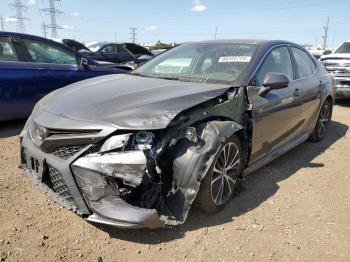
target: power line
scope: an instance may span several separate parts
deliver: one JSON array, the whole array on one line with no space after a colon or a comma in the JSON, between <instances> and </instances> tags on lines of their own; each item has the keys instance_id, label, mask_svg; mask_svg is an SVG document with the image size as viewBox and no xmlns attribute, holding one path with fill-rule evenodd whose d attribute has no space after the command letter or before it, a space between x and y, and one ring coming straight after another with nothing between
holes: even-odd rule
<instances>
[{"instance_id":1,"label":"power line","mask_svg":"<svg viewBox=\"0 0 350 262\"><path fill-rule=\"evenodd\" d=\"M327 47L327 42L329 27L329 18L328 16L326 26L323 27L324 33L323 37L322 35L323 41L323 49L326 49Z\"/></svg>"},{"instance_id":2,"label":"power line","mask_svg":"<svg viewBox=\"0 0 350 262\"><path fill-rule=\"evenodd\" d=\"M26 20L29 21L29 19L23 16L23 11L25 11L27 10L27 6L26 6L23 4L22 4L21 0L14 0L16 1L8 6L16 11L16 15L14 16L9 17L13 19L17 22L16 23L17 31L22 33L26 31L25 25L24 21Z\"/></svg>"},{"instance_id":3,"label":"power line","mask_svg":"<svg viewBox=\"0 0 350 262\"><path fill-rule=\"evenodd\" d=\"M64 13L55 7L55 2L60 2L60 0L49 0L49 8L45 8L40 10L42 11L50 16L50 24L46 25L46 27L51 29L51 37L54 38L58 38L58 34L57 30L63 28L58 25L57 24L57 16L58 16Z\"/></svg>"},{"instance_id":4,"label":"power line","mask_svg":"<svg viewBox=\"0 0 350 262\"><path fill-rule=\"evenodd\" d=\"M130 27L131 33L130 31L131 38L130 38L133 44L134 43L136 42L136 37L137 33L136 32L137 28L133 27Z\"/></svg>"}]
</instances>

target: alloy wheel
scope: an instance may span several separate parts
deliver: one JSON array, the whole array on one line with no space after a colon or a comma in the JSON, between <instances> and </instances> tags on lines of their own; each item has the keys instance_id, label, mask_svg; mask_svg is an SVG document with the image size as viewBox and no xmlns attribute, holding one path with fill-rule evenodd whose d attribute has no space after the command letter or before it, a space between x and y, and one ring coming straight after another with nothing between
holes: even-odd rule
<instances>
[{"instance_id":1,"label":"alloy wheel","mask_svg":"<svg viewBox=\"0 0 350 262\"><path fill-rule=\"evenodd\" d=\"M330 121L330 116L331 108L328 102L325 102L321 110L319 118L318 128L317 133L318 131L318 136L321 138L325 135L329 121Z\"/></svg>"},{"instance_id":2,"label":"alloy wheel","mask_svg":"<svg viewBox=\"0 0 350 262\"><path fill-rule=\"evenodd\" d=\"M213 168L211 180L211 193L212 199L216 205L222 205L229 199L233 192L236 185L240 169L241 162L239 149L237 145L233 142L229 142L222 147L215 161L216 161Z\"/></svg>"}]
</instances>

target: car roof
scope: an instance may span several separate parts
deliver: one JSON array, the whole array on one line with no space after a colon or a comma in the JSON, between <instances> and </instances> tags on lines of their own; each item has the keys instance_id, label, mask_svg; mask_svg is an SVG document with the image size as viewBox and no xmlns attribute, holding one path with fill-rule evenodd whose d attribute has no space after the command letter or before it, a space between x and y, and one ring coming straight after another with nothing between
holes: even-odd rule
<instances>
[{"instance_id":1,"label":"car roof","mask_svg":"<svg viewBox=\"0 0 350 262\"><path fill-rule=\"evenodd\" d=\"M270 45L270 46L282 44L295 44L293 43L288 41L282 40L273 40L255 39L220 39L216 40L206 40L185 42L188 43L205 43L212 44L219 43L217 44L224 43L234 43L243 44L266 45Z\"/></svg>"},{"instance_id":2,"label":"car roof","mask_svg":"<svg viewBox=\"0 0 350 262\"><path fill-rule=\"evenodd\" d=\"M44 38L42 37L30 34L20 33L16 32L4 31L0 31L0 36L13 36L24 37L28 37L42 39ZM46 37L45 39L47 39Z\"/></svg>"},{"instance_id":3,"label":"car roof","mask_svg":"<svg viewBox=\"0 0 350 262\"><path fill-rule=\"evenodd\" d=\"M73 49L59 42L46 38L30 34L20 33L14 32L0 31L0 36L4 36L21 37L28 38L32 39L49 43L53 45L59 46L59 47L68 51L69 52L73 53L77 56L79 57L83 57L94 63L91 59L87 57Z\"/></svg>"}]
</instances>

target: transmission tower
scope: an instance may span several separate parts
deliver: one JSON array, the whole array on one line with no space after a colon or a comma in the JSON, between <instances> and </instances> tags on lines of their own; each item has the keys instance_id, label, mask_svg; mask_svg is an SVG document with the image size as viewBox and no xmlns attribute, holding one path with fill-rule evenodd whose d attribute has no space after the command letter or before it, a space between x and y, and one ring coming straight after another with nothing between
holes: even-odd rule
<instances>
[{"instance_id":1,"label":"transmission tower","mask_svg":"<svg viewBox=\"0 0 350 262\"><path fill-rule=\"evenodd\" d=\"M137 28L133 27L130 28L131 32L130 31L131 38L130 38L133 44L134 43L136 42L136 37L137 33L136 32Z\"/></svg>"},{"instance_id":2,"label":"transmission tower","mask_svg":"<svg viewBox=\"0 0 350 262\"><path fill-rule=\"evenodd\" d=\"M6 30L4 28L4 23L3 18L1 15L0 18L1 31L2 31Z\"/></svg>"},{"instance_id":3,"label":"transmission tower","mask_svg":"<svg viewBox=\"0 0 350 262\"><path fill-rule=\"evenodd\" d=\"M42 28L44 37L47 38L47 31L48 25L43 22L41 26Z\"/></svg>"},{"instance_id":4,"label":"transmission tower","mask_svg":"<svg viewBox=\"0 0 350 262\"><path fill-rule=\"evenodd\" d=\"M329 18L328 16L326 26L323 27L324 31L324 35L322 36L323 40L323 49L325 50L327 47L327 42L329 27Z\"/></svg>"},{"instance_id":5,"label":"transmission tower","mask_svg":"<svg viewBox=\"0 0 350 262\"><path fill-rule=\"evenodd\" d=\"M21 0L14 0L16 1L8 6L16 11L16 14L17 15L9 17L16 20L17 25L16 25L18 33L19 32L25 32L26 30L24 21L26 20L29 21L29 19L23 16L23 11L27 10L27 6L26 6L23 4L22 4Z\"/></svg>"},{"instance_id":6,"label":"transmission tower","mask_svg":"<svg viewBox=\"0 0 350 262\"><path fill-rule=\"evenodd\" d=\"M63 28L58 25L57 24L56 17L64 13L55 7L55 2L60 2L60 0L49 0L49 8L41 9L41 11L42 11L50 16L50 24L46 25L46 28L50 28L51 30L51 37L54 38L58 38L58 34L57 30Z\"/></svg>"}]
</instances>

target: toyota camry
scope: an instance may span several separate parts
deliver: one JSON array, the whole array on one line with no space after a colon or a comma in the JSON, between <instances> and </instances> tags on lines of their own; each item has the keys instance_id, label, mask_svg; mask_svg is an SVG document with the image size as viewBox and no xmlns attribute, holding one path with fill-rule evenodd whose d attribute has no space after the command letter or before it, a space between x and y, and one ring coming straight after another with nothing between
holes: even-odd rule
<instances>
[{"instance_id":1,"label":"toyota camry","mask_svg":"<svg viewBox=\"0 0 350 262\"><path fill-rule=\"evenodd\" d=\"M82 81L52 92L37 103L21 134L21 166L30 180L54 201L75 212L91 222L125 228L134 228L172 226L184 223L193 203L206 213L217 213L229 202L242 178L294 147L307 140L317 142L324 138L331 119L334 97L332 76L328 75L322 65L303 48L293 43L284 41L216 40L185 43L161 54L127 75L108 75Z\"/></svg>"}]
</instances>

